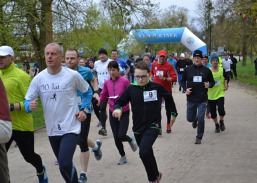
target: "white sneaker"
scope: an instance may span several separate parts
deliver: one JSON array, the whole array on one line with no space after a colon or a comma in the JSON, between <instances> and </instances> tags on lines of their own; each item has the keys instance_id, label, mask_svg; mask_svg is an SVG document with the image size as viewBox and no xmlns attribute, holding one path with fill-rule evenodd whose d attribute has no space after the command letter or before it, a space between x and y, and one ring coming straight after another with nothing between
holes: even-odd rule
<instances>
[{"instance_id":1,"label":"white sneaker","mask_svg":"<svg viewBox=\"0 0 257 183\"><path fill-rule=\"evenodd\" d=\"M116 164L121 165L122 165L127 163L127 159L126 156L121 156L121 157L118 163Z\"/></svg>"},{"instance_id":2,"label":"white sneaker","mask_svg":"<svg viewBox=\"0 0 257 183\"><path fill-rule=\"evenodd\" d=\"M138 146L134 136L130 136L130 137L132 140L133 141L129 142L129 144L133 152L134 151L135 152L138 148Z\"/></svg>"}]
</instances>

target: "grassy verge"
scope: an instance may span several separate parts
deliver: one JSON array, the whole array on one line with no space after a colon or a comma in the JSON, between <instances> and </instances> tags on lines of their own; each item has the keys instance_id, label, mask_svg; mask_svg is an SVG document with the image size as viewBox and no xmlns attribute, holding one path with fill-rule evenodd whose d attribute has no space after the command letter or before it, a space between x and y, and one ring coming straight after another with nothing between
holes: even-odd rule
<instances>
[{"instance_id":1,"label":"grassy verge","mask_svg":"<svg viewBox=\"0 0 257 183\"><path fill-rule=\"evenodd\" d=\"M257 89L257 76L255 76L255 67L253 62L252 64L249 58L247 61L247 62L246 66L242 66L242 62L239 62L237 65L238 80L243 83L251 86Z\"/></svg>"}]
</instances>

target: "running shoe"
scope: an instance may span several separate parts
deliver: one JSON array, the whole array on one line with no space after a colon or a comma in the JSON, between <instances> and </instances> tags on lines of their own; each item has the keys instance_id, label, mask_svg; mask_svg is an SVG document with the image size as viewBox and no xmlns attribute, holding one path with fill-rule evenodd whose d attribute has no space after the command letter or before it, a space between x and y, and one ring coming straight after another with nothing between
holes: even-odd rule
<instances>
[{"instance_id":1,"label":"running shoe","mask_svg":"<svg viewBox=\"0 0 257 183\"><path fill-rule=\"evenodd\" d=\"M160 172L159 171L159 175L156 181L151 181L148 183L160 183L162 177L162 173Z\"/></svg>"},{"instance_id":2,"label":"running shoe","mask_svg":"<svg viewBox=\"0 0 257 183\"><path fill-rule=\"evenodd\" d=\"M107 130L103 128L101 128L98 133L98 134L103 136L107 136Z\"/></svg>"},{"instance_id":3,"label":"running shoe","mask_svg":"<svg viewBox=\"0 0 257 183\"><path fill-rule=\"evenodd\" d=\"M196 138L195 144L201 144L201 139L197 137Z\"/></svg>"},{"instance_id":4,"label":"running shoe","mask_svg":"<svg viewBox=\"0 0 257 183\"><path fill-rule=\"evenodd\" d=\"M217 124L215 124L215 133L220 133L220 126L217 122Z\"/></svg>"},{"instance_id":5,"label":"running shoe","mask_svg":"<svg viewBox=\"0 0 257 183\"><path fill-rule=\"evenodd\" d=\"M87 181L87 175L84 173L80 173L79 182L77 183L86 183Z\"/></svg>"},{"instance_id":6,"label":"running shoe","mask_svg":"<svg viewBox=\"0 0 257 183\"><path fill-rule=\"evenodd\" d=\"M101 149L102 141L98 139L97 141L96 139L96 145L97 143L98 147L96 150L92 150L94 154L96 160L100 160L102 157L102 153Z\"/></svg>"},{"instance_id":7,"label":"running shoe","mask_svg":"<svg viewBox=\"0 0 257 183\"><path fill-rule=\"evenodd\" d=\"M167 128L166 131L167 133L171 133L171 124L167 124Z\"/></svg>"},{"instance_id":8,"label":"running shoe","mask_svg":"<svg viewBox=\"0 0 257 183\"><path fill-rule=\"evenodd\" d=\"M194 120L192 123L192 127L195 129L198 125L197 123L198 119L196 116Z\"/></svg>"},{"instance_id":9,"label":"running shoe","mask_svg":"<svg viewBox=\"0 0 257 183\"><path fill-rule=\"evenodd\" d=\"M219 121L220 125L220 130L223 131L225 130L224 120L221 120Z\"/></svg>"},{"instance_id":10,"label":"running shoe","mask_svg":"<svg viewBox=\"0 0 257 183\"><path fill-rule=\"evenodd\" d=\"M134 136L130 136L131 140L132 139L130 143L129 141L129 144L133 152L134 151L135 152L137 150L138 146Z\"/></svg>"},{"instance_id":11,"label":"running shoe","mask_svg":"<svg viewBox=\"0 0 257 183\"><path fill-rule=\"evenodd\" d=\"M44 164L42 164L43 170L44 171L40 174L37 174L39 182L40 183L48 183L48 177L46 172L46 168Z\"/></svg>"},{"instance_id":12,"label":"running shoe","mask_svg":"<svg viewBox=\"0 0 257 183\"><path fill-rule=\"evenodd\" d=\"M127 163L127 159L126 156L121 156L121 157L118 163L116 164L121 165L122 165Z\"/></svg>"}]
</instances>

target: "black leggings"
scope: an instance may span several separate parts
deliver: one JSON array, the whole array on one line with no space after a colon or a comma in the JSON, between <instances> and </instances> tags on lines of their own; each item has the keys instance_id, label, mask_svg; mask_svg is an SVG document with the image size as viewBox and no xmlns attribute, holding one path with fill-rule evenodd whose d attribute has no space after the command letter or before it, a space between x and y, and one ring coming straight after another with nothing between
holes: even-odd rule
<instances>
[{"instance_id":1,"label":"black leggings","mask_svg":"<svg viewBox=\"0 0 257 183\"><path fill-rule=\"evenodd\" d=\"M89 150L88 145L88 141L87 141L90 128L91 114L87 113L86 115L87 115L86 121L85 119L82 123L81 121L81 131L79 135L78 143L80 147L82 153L83 152L87 152Z\"/></svg>"},{"instance_id":2,"label":"black leggings","mask_svg":"<svg viewBox=\"0 0 257 183\"><path fill-rule=\"evenodd\" d=\"M131 139L127 134L126 136L129 125L129 111L122 113L122 115L120 119L120 121L118 121L118 119L113 117L111 111L109 111L109 117L110 125L112 130L115 143L116 146L121 156L125 156L125 153L124 148L122 142L125 141L130 142L131 140Z\"/></svg>"},{"instance_id":3,"label":"black leggings","mask_svg":"<svg viewBox=\"0 0 257 183\"><path fill-rule=\"evenodd\" d=\"M106 129L106 125L107 115L106 111L108 100L106 99L107 100L100 104L102 105L99 106L97 105L97 101L96 100L92 100L93 108L96 115L99 121L101 122L102 128ZM100 94L102 90L102 89L99 88L98 90L99 94L100 96Z\"/></svg>"},{"instance_id":4,"label":"black leggings","mask_svg":"<svg viewBox=\"0 0 257 183\"><path fill-rule=\"evenodd\" d=\"M208 105L210 109L211 117L213 119L215 119L217 116L217 106L218 108L218 112L220 116L225 116L224 101L224 97L222 97L216 100L208 100Z\"/></svg>"},{"instance_id":5,"label":"black leggings","mask_svg":"<svg viewBox=\"0 0 257 183\"><path fill-rule=\"evenodd\" d=\"M154 181L158 178L159 174L157 163L155 158L152 146L157 138L159 133L159 130L155 128L147 128L145 131L139 134L134 134L138 145L139 147L139 154L142 161L144 165L147 175L149 181Z\"/></svg>"},{"instance_id":6,"label":"black leggings","mask_svg":"<svg viewBox=\"0 0 257 183\"><path fill-rule=\"evenodd\" d=\"M5 144L6 146L6 148L7 152L13 140L17 143L19 149L22 155L25 160L26 161L31 164L36 168L37 173L43 173L42 160L40 156L41 155L36 154L34 150L34 132L26 131L21 131L13 130L11 139Z\"/></svg>"},{"instance_id":7,"label":"black leggings","mask_svg":"<svg viewBox=\"0 0 257 183\"><path fill-rule=\"evenodd\" d=\"M164 99L165 103L165 107L167 119L167 124L170 124L171 120L170 122L171 116L176 117L178 115L176 107L172 94L168 95L170 96L165 96ZM171 108L170 106L171 103Z\"/></svg>"}]
</instances>

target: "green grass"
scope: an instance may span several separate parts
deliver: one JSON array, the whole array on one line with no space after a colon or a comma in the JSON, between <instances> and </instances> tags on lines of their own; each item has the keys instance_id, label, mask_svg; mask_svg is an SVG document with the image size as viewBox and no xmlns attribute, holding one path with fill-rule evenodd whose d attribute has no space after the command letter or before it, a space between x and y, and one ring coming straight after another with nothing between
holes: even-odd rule
<instances>
[{"instance_id":1,"label":"green grass","mask_svg":"<svg viewBox=\"0 0 257 183\"><path fill-rule=\"evenodd\" d=\"M250 59L248 59L246 63L246 66L242 66L242 62L238 62L237 67L238 80L243 83L246 84L247 84L254 87L255 88L257 88L257 76L255 76L255 66L253 62L252 64Z\"/></svg>"},{"instance_id":2,"label":"green grass","mask_svg":"<svg viewBox=\"0 0 257 183\"><path fill-rule=\"evenodd\" d=\"M41 102L39 101L37 110L33 112L32 112L34 123L34 128L35 130L44 126L45 126L44 118L43 114L43 110Z\"/></svg>"}]
</instances>

